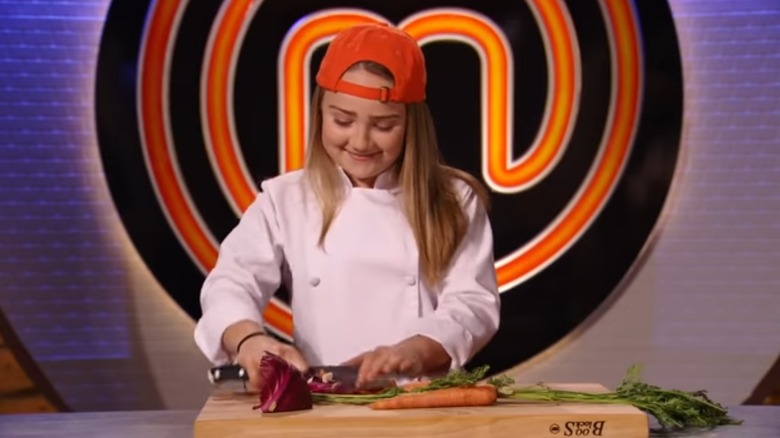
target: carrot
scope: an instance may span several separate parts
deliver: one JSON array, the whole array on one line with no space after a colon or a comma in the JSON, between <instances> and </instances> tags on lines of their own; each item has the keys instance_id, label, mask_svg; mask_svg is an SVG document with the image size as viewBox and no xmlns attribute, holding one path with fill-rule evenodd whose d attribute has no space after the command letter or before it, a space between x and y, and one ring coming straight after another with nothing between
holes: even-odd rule
<instances>
[{"instance_id":1,"label":"carrot","mask_svg":"<svg viewBox=\"0 0 780 438\"><path fill-rule=\"evenodd\" d=\"M370 403L369 407L376 410L421 408L456 407L481 406L486 406L495 403L497 399L497 389L492 385L479 385L475 386L456 387L432 390L424 392L403 394L390 398Z\"/></svg>"}]
</instances>

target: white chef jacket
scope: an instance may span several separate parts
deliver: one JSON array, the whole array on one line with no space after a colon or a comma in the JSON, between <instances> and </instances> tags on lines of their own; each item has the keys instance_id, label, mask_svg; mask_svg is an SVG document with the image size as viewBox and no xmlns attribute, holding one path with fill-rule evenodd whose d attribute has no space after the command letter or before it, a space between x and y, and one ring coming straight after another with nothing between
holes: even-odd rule
<instances>
[{"instance_id":1,"label":"white chef jacket","mask_svg":"<svg viewBox=\"0 0 780 438\"><path fill-rule=\"evenodd\" d=\"M469 186L459 179L455 183L471 224L441 283L432 290L420 278L421 272L415 239L401 208L400 189L390 172L380 175L373 189L353 187L345 174L341 173L347 191L342 205L327 234L324 249L318 246L321 223L321 213L315 196L304 177L304 170L297 170L263 181L260 193L221 244L217 262L206 278L201 291L202 316L196 324L194 336L197 345L213 364L223 364L230 360L221 343L222 334L229 325L241 320L251 320L263 324L262 311L280 284L285 284L291 295L294 343L309 365L335 365L382 345L391 345L416 334L425 335L440 343L452 359L452 368L460 368L489 341L498 328L500 304L494 264L492 232L485 210Z\"/></svg>"}]
</instances>

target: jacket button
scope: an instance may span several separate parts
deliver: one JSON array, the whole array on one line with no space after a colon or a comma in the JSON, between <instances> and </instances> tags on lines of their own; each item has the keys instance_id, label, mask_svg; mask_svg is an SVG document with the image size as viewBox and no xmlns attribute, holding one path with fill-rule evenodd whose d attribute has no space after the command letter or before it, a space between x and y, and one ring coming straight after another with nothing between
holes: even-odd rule
<instances>
[{"instance_id":1,"label":"jacket button","mask_svg":"<svg viewBox=\"0 0 780 438\"><path fill-rule=\"evenodd\" d=\"M416 278L413 276L407 276L406 279L406 281L409 286L412 286L416 284Z\"/></svg>"},{"instance_id":2,"label":"jacket button","mask_svg":"<svg viewBox=\"0 0 780 438\"><path fill-rule=\"evenodd\" d=\"M320 279L317 277L313 277L309 279L311 280L309 281L311 286L315 286L315 287L320 283Z\"/></svg>"}]
</instances>

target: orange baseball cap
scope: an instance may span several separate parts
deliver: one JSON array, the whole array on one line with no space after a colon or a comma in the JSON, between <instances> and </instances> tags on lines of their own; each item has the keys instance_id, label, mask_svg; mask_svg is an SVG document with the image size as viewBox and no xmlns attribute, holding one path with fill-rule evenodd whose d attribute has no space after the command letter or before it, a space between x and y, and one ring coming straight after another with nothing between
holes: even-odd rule
<instances>
[{"instance_id":1,"label":"orange baseball cap","mask_svg":"<svg viewBox=\"0 0 780 438\"><path fill-rule=\"evenodd\" d=\"M330 43L319 68L316 78L317 85L330 91L346 93L363 98L406 103L424 101L426 96L426 83L427 77L424 57L421 49L416 40L404 31L384 23L372 23L354 26L339 33ZM394 85L390 88L383 87L379 88L368 87L342 80L342 75L358 61L371 61L381 64L390 70L394 77Z\"/></svg>"}]
</instances>

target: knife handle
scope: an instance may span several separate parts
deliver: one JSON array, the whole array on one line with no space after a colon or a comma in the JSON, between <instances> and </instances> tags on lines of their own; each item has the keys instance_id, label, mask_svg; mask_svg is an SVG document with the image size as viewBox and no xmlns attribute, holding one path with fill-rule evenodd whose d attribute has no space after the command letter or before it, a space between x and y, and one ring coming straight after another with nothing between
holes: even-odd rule
<instances>
[{"instance_id":1,"label":"knife handle","mask_svg":"<svg viewBox=\"0 0 780 438\"><path fill-rule=\"evenodd\" d=\"M232 364L230 365L225 365L211 368L208 372L208 379L213 384L218 384L227 381L244 381L248 380L248 376L245 370L239 364Z\"/></svg>"}]
</instances>

